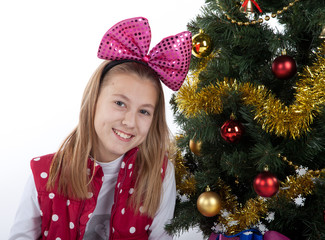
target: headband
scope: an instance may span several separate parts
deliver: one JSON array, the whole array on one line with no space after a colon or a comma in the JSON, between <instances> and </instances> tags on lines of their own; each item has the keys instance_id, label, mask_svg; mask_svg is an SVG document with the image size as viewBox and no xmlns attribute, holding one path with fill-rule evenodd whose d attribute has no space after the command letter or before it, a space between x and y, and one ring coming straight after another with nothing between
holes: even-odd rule
<instances>
[{"instance_id":1,"label":"headband","mask_svg":"<svg viewBox=\"0 0 325 240\"><path fill-rule=\"evenodd\" d=\"M116 60L108 62L103 69L101 74L100 81L101 82L102 82L107 72L114 67L120 64L128 62L134 62L145 65L146 66L147 66L149 65L142 61L132 60L125 59L123 60Z\"/></svg>"},{"instance_id":2,"label":"headband","mask_svg":"<svg viewBox=\"0 0 325 240\"><path fill-rule=\"evenodd\" d=\"M123 60L139 62L143 62L153 69L158 75L163 83L172 90L177 91L183 83L188 72L191 56L191 50L192 46L191 33L187 30L176 35L165 38L161 41L149 52L149 48L151 40L151 30L147 19L142 17L138 17L136 18L126 19L116 24L106 32L101 41L97 55L100 59L113 60ZM118 61L118 65L125 61ZM106 72L111 68L111 66Z\"/></svg>"}]
</instances>

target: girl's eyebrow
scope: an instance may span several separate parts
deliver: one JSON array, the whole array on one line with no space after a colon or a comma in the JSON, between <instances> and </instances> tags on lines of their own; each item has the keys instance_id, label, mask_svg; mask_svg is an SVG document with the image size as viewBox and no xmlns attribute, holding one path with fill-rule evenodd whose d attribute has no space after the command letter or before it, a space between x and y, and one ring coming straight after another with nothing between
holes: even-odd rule
<instances>
[{"instance_id":1,"label":"girl's eyebrow","mask_svg":"<svg viewBox=\"0 0 325 240\"><path fill-rule=\"evenodd\" d=\"M156 108L151 104L146 104L142 105L142 107L154 109L153 110Z\"/></svg>"},{"instance_id":2,"label":"girl's eyebrow","mask_svg":"<svg viewBox=\"0 0 325 240\"><path fill-rule=\"evenodd\" d=\"M130 99L126 96L122 94L113 94L113 96L118 97L120 97L127 101L130 101Z\"/></svg>"},{"instance_id":3,"label":"girl's eyebrow","mask_svg":"<svg viewBox=\"0 0 325 240\"><path fill-rule=\"evenodd\" d=\"M130 102L130 99L126 96L123 94L113 94L113 96L122 98L123 99L126 101ZM142 107L146 107L150 108L155 109L155 106L149 103L148 104L144 104L140 106Z\"/></svg>"}]
</instances>

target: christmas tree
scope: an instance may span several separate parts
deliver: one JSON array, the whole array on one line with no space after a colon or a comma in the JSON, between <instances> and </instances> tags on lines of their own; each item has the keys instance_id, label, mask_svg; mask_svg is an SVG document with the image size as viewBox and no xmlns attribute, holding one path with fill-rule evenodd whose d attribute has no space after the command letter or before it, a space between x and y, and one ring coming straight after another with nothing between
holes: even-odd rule
<instances>
[{"instance_id":1,"label":"christmas tree","mask_svg":"<svg viewBox=\"0 0 325 240\"><path fill-rule=\"evenodd\" d=\"M265 236L269 232L274 231L291 239L325 239L325 80L325 0L313 0L207 0L200 13L188 24L188 28L193 34L193 53L189 75L179 92L174 95L171 101L176 121L180 129L176 136L177 148L175 159L178 196L174 219L166 228L171 234L176 234L198 225L206 238L213 235L232 236L248 229L255 229ZM269 24L276 21L276 25Z\"/></svg>"}]
</instances>

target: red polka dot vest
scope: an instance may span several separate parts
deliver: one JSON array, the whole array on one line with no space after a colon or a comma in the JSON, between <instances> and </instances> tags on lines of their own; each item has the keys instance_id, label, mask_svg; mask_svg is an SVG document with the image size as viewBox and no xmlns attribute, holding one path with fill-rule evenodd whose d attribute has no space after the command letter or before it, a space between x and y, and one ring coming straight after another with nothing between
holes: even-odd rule
<instances>
[{"instance_id":1,"label":"red polka dot vest","mask_svg":"<svg viewBox=\"0 0 325 240\"><path fill-rule=\"evenodd\" d=\"M58 193L55 188L51 191L46 191L46 185L48 178L49 170L54 154L50 154L41 157L35 158L31 161L31 166L38 195L38 199L40 207L42 223L41 228L41 235L39 239L67 240L78 239L83 239L87 223L96 206L98 195L102 185L103 179L103 171L99 165L95 163L95 172L94 177L91 183L93 191L89 194L89 198L85 200L78 200L66 198ZM149 232L149 228L153 220L145 215L135 214L133 209L128 206L127 201L130 196L133 192L135 181L134 175L135 173L134 165L138 149L135 148L126 153L122 161L115 188L114 203L111 210L110 229L110 240L129 240L148 239ZM94 164L93 160L88 159L88 172L92 173ZM164 176L167 162L166 158L162 171L162 179ZM143 208L140 207L140 213Z\"/></svg>"}]
</instances>

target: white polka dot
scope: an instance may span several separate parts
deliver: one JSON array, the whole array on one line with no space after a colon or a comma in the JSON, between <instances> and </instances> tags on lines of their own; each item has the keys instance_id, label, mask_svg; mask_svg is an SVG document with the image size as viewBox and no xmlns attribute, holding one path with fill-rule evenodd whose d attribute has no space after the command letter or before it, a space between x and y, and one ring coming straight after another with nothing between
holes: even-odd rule
<instances>
[{"instance_id":1,"label":"white polka dot","mask_svg":"<svg viewBox=\"0 0 325 240\"><path fill-rule=\"evenodd\" d=\"M40 176L42 176L40 177L44 179L47 178L48 174L46 172L42 172Z\"/></svg>"},{"instance_id":2,"label":"white polka dot","mask_svg":"<svg viewBox=\"0 0 325 240\"><path fill-rule=\"evenodd\" d=\"M52 199L56 196L55 195L54 193L50 193L49 196L50 199Z\"/></svg>"},{"instance_id":3,"label":"white polka dot","mask_svg":"<svg viewBox=\"0 0 325 240\"><path fill-rule=\"evenodd\" d=\"M120 195L122 192L122 188L120 191Z\"/></svg>"},{"instance_id":4,"label":"white polka dot","mask_svg":"<svg viewBox=\"0 0 325 240\"><path fill-rule=\"evenodd\" d=\"M43 216L43 213L41 209L40 211L40 215Z\"/></svg>"},{"instance_id":5,"label":"white polka dot","mask_svg":"<svg viewBox=\"0 0 325 240\"><path fill-rule=\"evenodd\" d=\"M59 218L58 215L54 214L53 216L52 214L52 220L54 221L58 221Z\"/></svg>"},{"instance_id":6,"label":"white polka dot","mask_svg":"<svg viewBox=\"0 0 325 240\"><path fill-rule=\"evenodd\" d=\"M134 164L129 164L128 167L128 169L131 169L133 165Z\"/></svg>"},{"instance_id":7,"label":"white polka dot","mask_svg":"<svg viewBox=\"0 0 325 240\"><path fill-rule=\"evenodd\" d=\"M39 161L40 159L40 157L35 158L32 160L36 161Z\"/></svg>"},{"instance_id":8,"label":"white polka dot","mask_svg":"<svg viewBox=\"0 0 325 240\"><path fill-rule=\"evenodd\" d=\"M120 187L120 183L118 183L117 186L118 189Z\"/></svg>"},{"instance_id":9,"label":"white polka dot","mask_svg":"<svg viewBox=\"0 0 325 240\"><path fill-rule=\"evenodd\" d=\"M161 173L163 173L163 168L161 168Z\"/></svg>"},{"instance_id":10,"label":"white polka dot","mask_svg":"<svg viewBox=\"0 0 325 240\"><path fill-rule=\"evenodd\" d=\"M113 226L112 228L113 234L115 231L115 230Z\"/></svg>"},{"instance_id":11,"label":"white polka dot","mask_svg":"<svg viewBox=\"0 0 325 240\"><path fill-rule=\"evenodd\" d=\"M124 160L121 164L121 168L124 169L125 168L125 164Z\"/></svg>"},{"instance_id":12,"label":"white polka dot","mask_svg":"<svg viewBox=\"0 0 325 240\"><path fill-rule=\"evenodd\" d=\"M125 209L124 207L121 211L122 215L126 214L125 213Z\"/></svg>"},{"instance_id":13,"label":"white polka dot","mask_svg":"<svg viewBox=\"0 0 325 240\"><path fill-rule=\"evenodd\" d=\"M129 177L133 176L132 175L132 172L131 170Z\"/></svg>"},{"instance_id":14,"label":"white polka dot","mask_svg":"<svg viewBox=\"0 0 325 240\"><path fill-rule=\"evenodd\" d=\"M129 230L129 231L131 234L135 233L136 230L135 227L131 227Z\"/></svg>"},{"instance_id":15,"label":"white polka dot","mask_svg":"<svg viewBox=\"0 0 325 240\"><path fill-rule=\"evenodd\" d=\"M149 229L150 225L146 225L145 230L147 231Z\"/></svg>"},{"instance_id":16,"label":"white polka dot","mask_svg":"<svg viewBox=\"0 0 325 240\"><path fill-rule=\"evenodd\" d=\"M132 187L129 191L130 194L133 194L134 190Z\"/></svg>"},{"instance_id":17,"label":"white polka dot","mask_svg":"<svg viewBox=\"0 0 325 240\"><path fill-rule=\"evenodd\" d=\"M142 214L144 211L144 207L142 205L139 209L139 210Z\"/></svg>"},{"instance_id":18,"label":"white polka dot","mask_svg":"<svg viewBox=\"0 0 325 240\"><path fill-rule=\"evenodd\" d=\"M70 200L67 200L67 206L71 205L70 204Z\"/></svg>"},{"instance_id":19,"label":"white polka dot","mask_svg":"<svg viewBox=\"0 0 325 240\"><path fill-rule=\"evenodd\" d=\"M91 171L88 167L87 169L87 175L90 175L91 173Z\"/></svg>"},{"instance_id":20,"label":"white polka dot","mask_svg":"<svg viewBox=\"0 0 325 240\"><path fill-rule=\"evenodd\" d=\"M58 237L54 240L62 240L60 239L62 238Z\"/></svg>"},{"instance_id":21,"label":"white polka dot","mask_svg":"<svg viewBox=\"0 0 325 240\"><path fill-rule=\"evenodd\" d=\"M91 218L92 214L91 212L88 216L88 218Z\"/></svg>"},{"instance_id":22,"label":"white polka dot","mask_svg":"<svg viewBox=\"0 0 325 240\"><path fill-rule=\"evenodd\" d=\"M44 231L44 236L47 237L48 235L48 231Z\"/></svg>"},{"instance_id":23,"label":"white polka dot","mask_svg":"<svg viewBox=\"0 0 325 240\"><path fill-rule=\"evenodd\" d=\"M88 198L92 198L93 197L93 193L92 192L88 192Z\"/></svg>"},{"instance_id":24,"label":"white polka dot","mask_svg":"<svg viewBox=\"0 0 325 240\"><path fill-rule=\"evenodd\" d=\"M69 224L70 229L73 229L74 228L74 224L75 223L71 222Z\"/></svg>"},{"instance_id":25,"label":"white polka dot","mask_svg":"<svg viewBox=\"0 0 325 240\"><path fill-rule=\"evenodd\" d=\"M104 175L102 178L102 182L104 182Z\"/></svg>"}]
</instances>

